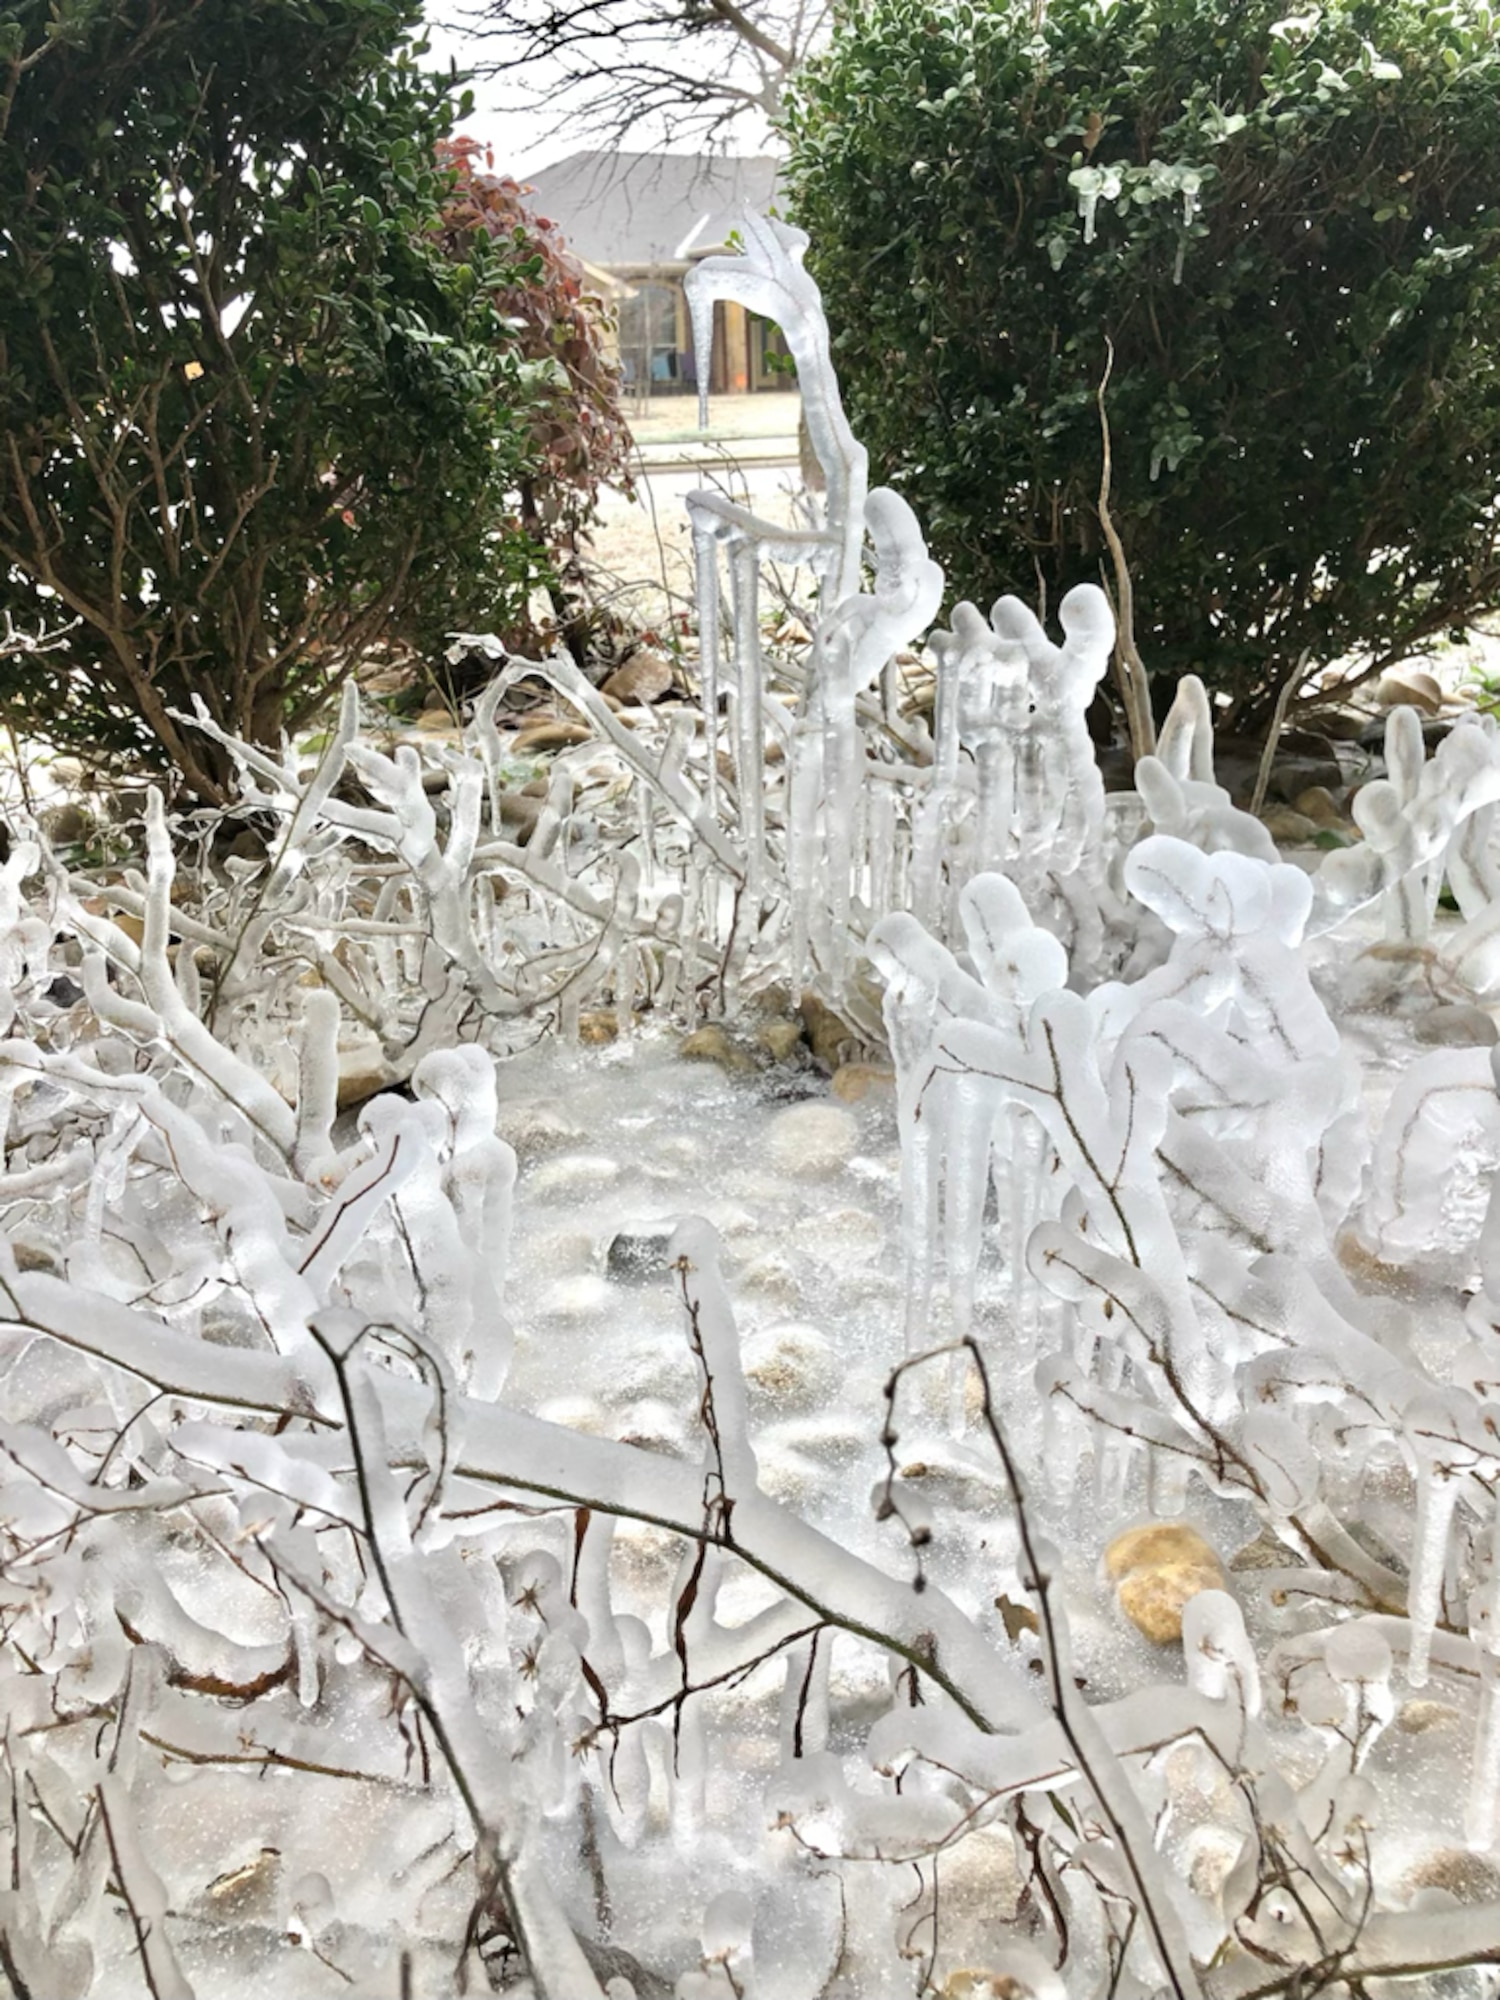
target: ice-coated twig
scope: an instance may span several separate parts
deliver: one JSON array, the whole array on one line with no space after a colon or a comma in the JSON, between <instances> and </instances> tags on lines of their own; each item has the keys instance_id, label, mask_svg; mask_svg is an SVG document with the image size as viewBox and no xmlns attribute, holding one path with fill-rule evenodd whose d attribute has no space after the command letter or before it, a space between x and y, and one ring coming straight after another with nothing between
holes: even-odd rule
<instances>
[{"instance_id":1,"label":"ice-coated twig","mask_svg":"<svg viewBox=\"0 0 1500 2000\"><path fill-rule=\"evenodd\" d=\"M1382 896L1441 857L1466 818L1500 801L1500 737L1476 719L1456 726L1417 772L1415 743L1403 755L1402 777L1370 781L1355 794L1354 817L1364 837L1358 846L1328 854L1314 876L1314 900L1308 928L1310 937L1335 929L1357 909ZM1409 744L1410 725L1396 725L1397 745Z\"/></svg>"},{"instance_id":2,"label":"ice-coated twig","mask_svg":"<svg viewBox=\"0 0 1500 2000\"><path fill-rule=\"evenodd\" d=\"M481 1894L498 1896L539 2000L603 2000L602 1993L556 1901L528 1859L508 1762L481 1724L464 1678L462 1649L451 1635L444 1637L445 1622L413 1545L405 1508L391 1472L379 1401L360 1362L351 1353L361 1330L348 1313L321 1316L312 1329L333 1367L342 1399L369 1549L394 1629L407 1644L402 1658L390 1662L401 1672L432 1730L474 1827Z\"/></svg>"},{"instance_id":3,"label":"ice-coated twig","mask_svg":"<svg viewBox=\"0 0 1500 2000\"><path fill-rule=\"evenodd\" d=\"M733 879L743 879L745 862L696 791L690 779L664 762L653 765L630 730L623 727L573 661L554 656L544 661L512 661L501 678L503 686L528 673L543 678L577 708L703 844L716 861Z\"/></svg>"},{"instance_id":4,"label":"ice-coated twig","mask_svg":"<svg viewBox=\"0 0 1500 2000\"><path fill-rule=\"evenodd\" d=\"M829 524L839 536L838 556L827 575L828 596L836 603L856 589L864 527L868 456L845 419L819 290L803 265L809 240L804 232L778 221L747 212L741 220L744 255L704 257L692 267L685 284L699 353L711 353L713 302L730 298L779 324L796 366L801 403L811 445L825 478ZM706 369L699 380L699 425L707 424L708 378Z\"/></svg>"},{"instance_id":5,"label":"ice-coated twig","mask_svg":"<svg viewBox=\"0 0 1500 2000\"><path fill-rule=\"evenodd\" d=\"M1192 2000L1203 1992L1169 1877L1158 1863L1150 1824L1113 1751L1086 1704L1078 1700L1067 1619L1054 1588L1053 1562L1031 1523L1025 1487L996 1410L987 1364L979 1344L971 1339L965 1343L981 1385L981 1420L1005 1471L1025 1562L1021 1581L1035 1601L1051 1706L1071 1755L1105 1817L1131 1883L1140 1917L1147 1929L1169 1991L1179 2000Z\"/></svg>"},{"instance_id":6,"label":"ice-coated twig","mask_svg":"<svg viewBox=\"0 0 1500 2000\"><path fill-rule=\"evenodd\" d=\"M283 1157L289 1156L296 1143L296 1123L288 1106L250 1065L239 1060L212 1034L184 1002L171 975L167 949L172 925L170 897L175 868L161 794L153 788L148 795L146 822L148 879L138 970L145 998L187 1068L199 1074L236 1107Z\"/></svg>"},{"instance_id":7,"label":"ice-coated twig","mask_svg":"<svg viewBox=\"0 0 1500 2000\"><path fill-rule=\"evenodd\" d=\"M194 1989L183 1974L165 1928L168 1911L165 1889L142 1850L128 1791L118 1775L101 1778L97 1793L98 1807L114 1873L131 1919L146 1984L153 2000L194 2000Z\"/></svg>"}]
</instances>

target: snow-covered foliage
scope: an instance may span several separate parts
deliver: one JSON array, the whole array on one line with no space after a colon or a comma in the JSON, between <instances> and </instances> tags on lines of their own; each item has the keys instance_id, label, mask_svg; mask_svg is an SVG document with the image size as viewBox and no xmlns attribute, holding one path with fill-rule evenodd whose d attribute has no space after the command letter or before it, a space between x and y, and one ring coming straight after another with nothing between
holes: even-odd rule
<instances>
[{"instance_id":1,"label":"snow-covered foliage","mask_svg":"<svg viewBox=\"0 0 1500 2000\"><path fill-rule=\"evenodd\" d=\"M1133 794L1106 799L1082 718L1112 645L1108 605L1089 587L1064 600L1060 646L1012 599L936 634L933 729L900 714L887 663L937 615L941 583L900 500L867 489L794 233L769 225L697 281L783 318L829 477L829 521L798 540L713 497L697 497L704 712L628 728L569 662L503 662L458 747L381 753L361 740L353 694L312 768L231 743L265 856L217 859L151 800L143 871L95 882L24 840L0 871L0 1334L6 1368L0 1441L0 1972L16 1995L481 1992L768 2000L1495 1992L1500 1950L1500 1422L1500 1096L1488 1047L1413 1048L1407 1026L1477 1011L1500 981L1500 880L1492 844L1500 732L1474 718L1427 756L1409 716L1392 718L1386 777L1357 795L1362 842L1302 869L1216 784L1208 700L1188 681ZM625 1104L685 1066L629 1050L627 1029L750 1004L777 981L810 988L891 1051L895 1111L772 1106L726 1080L667 1115L720 1121L718 1147ZM616 1164L581 1152L516 1172L516 1076L547 1061L581 1107L598 1072L656 1219L617 1264L600 1188ZM767 1315L734 1244L747 1213L702 1181L709 1155L798 1211L824 1277ZM591 741L559 755L527 844L515 840L502 704L538 675L588 721ZM757 564L777 552L816 562L824 608L794 700L772 694L759 661ZM588 1272L546 1305L535 1274L599 1202ZM604 1059L573 1047L586 1012L622 1031ZM547 1027L564 1053L517 1055Z\"/></svg>"}]
</instances>

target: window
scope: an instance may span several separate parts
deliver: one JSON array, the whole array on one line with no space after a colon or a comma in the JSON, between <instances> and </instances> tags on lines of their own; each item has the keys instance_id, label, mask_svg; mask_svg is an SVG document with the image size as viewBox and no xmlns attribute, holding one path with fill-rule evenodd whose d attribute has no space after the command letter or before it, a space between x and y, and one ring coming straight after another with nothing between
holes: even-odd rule
<instances>
[{"instance_id":1,"label":"window","mask_svg":"<svg viewBox=\"0 0 1500 2000\"><path fill-rule=\"evenodd\" d=\"M677 335L677 289L667 284L644 282L635 284L631 295L622 301L619 316L619 340L621 359L626 381L639 392L651 393L680 385L681 366Z\"/></svg>"}]
</instances>

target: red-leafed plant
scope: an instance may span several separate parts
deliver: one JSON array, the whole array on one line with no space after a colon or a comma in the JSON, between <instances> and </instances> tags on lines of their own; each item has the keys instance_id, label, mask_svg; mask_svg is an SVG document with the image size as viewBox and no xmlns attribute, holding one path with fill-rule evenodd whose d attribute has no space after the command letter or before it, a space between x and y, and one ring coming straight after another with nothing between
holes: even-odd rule
<instances>
[{"instance_id":1,"label":"red-leafed plant","mask_svg":"<svg viewBox=\"0 0 1500 2000\"><path fill-rule=\"evenodd\" d=\"M493 173L493 154L473 139L461 136L440 143L440 159L455 177L445 208L441 242L462 263L476 231L483 231L501 247L521 280L492 294L493 306L515 327L527 360L537 371L543 394L528 417L543 469L525 482L522 497L524 523L555 548L569 550L595 511L600 488L607 483L629 491L630 436L619 402L620 371L605 342L609 324L608 307L587 292L580 263L568 250L559 228L529 208L524 187L513 178Z\"/></svg>"}]
</instances>

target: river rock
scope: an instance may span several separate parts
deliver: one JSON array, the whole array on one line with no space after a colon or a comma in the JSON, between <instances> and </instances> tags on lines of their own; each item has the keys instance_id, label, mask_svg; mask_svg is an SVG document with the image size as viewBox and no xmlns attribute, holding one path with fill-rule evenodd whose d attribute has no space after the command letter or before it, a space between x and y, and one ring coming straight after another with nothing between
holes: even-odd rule
<instances>
[{"instance_id":1,"label":"river rock","mask_svg":"<svg viewBox=\"0 0 1500 2000\"><path fill-rule=\"evenodd\" d=\"M1228 1567L1232 1573L1260 1572L1302 1566L1302 1560L1270 1530L1263 1528L1258 1535L1235 1551L1229 1558Z\"/></svg>"},{"instance_id":2,"label":"river rock","mask_svg":"<svg viewBox=\"0 0 1500 2000\"><path fill-rule=\"evenodd\" d=\"M1158 1522L1142 1525L1118 1535L1105 1549L1104 1566L1125 1616L1152 1644L1167 1645L1181 1640L1183 1606L1202 1590L1227 1588L1226 1579L1216 1553L1197 1531L1179 1522Z\"/></svg>"},{"instance_id":3,"label":"river rock","mask_svg":"<svg viewBox=\"0 0 1500 2000\"><path fill-rule=\"evenodd\" d=\"M859 1038L839 1016L815 993L809 990L800 995L799 1009L805 1026L806 1038L815 1057L832 1072L848 1061L858 1058L860 1051Z\"/></svg>"},{"instance_id":4,"label":"river rock","mask_svg":"<svg viewBox=\"0 0 1500 2000\"><path fill-rule=\"evenodd\" d=\"M142 918L113 906L110 899L102 897L90 897L82 900L80 907L88 914L106 918L134 943L138 946L142 943L144 934L144 922Z\"/></svg>"},{"instance_id":5,"label":"river rock","mask_svg":"<svg viewBox=\"0 0 1500 2000\"><path fill-rule=\"evenodd\" d=\"M657 1591L670 1580L678 1566L685 1543L680 1537L654 1523L621 1518L616 1524L611 1546L626 1582L643 1591Z\"/></svg>"},{"instance_id":6,"label":"river rock","mask_svg":"<svg viewBox=\"0 0 1500 2000\"><path fill-rule=\"evenodd\" d=\"M832 1095L845 1104L860 1102L872 1095L881 1096L895 1088L895 1071L886 1065L861 1062L843 1063L835 1072L829 1085Z\"/></svg>"},{"instance_id":7,"label":"river rock","mask_svg":"<svg viewBox=\"0 0 1500 2000\"><path fill-rule=\"evenodd\" d=\"M1320 828L1312 819L1290 808L1277 806L1269 808L1261 814L1262 823L1278 846L1295 847L1313 845Z\"/></svg>"},{"instance_id":8,"label":"river rock","mask_svg":"<svg viewBox=\"0 0 1500 2000\"><path fill-rule=\"evenodd\" d=\"M591 739L592 731L585 725L556 718L545 718L527 724L513 737L509 746L512 754L519 757L546 750L557 750L586 742Z\"/></svg>"},{"instance_id":9,"label":"river rock","mask_svg":"<svg viewBox=\"0 0 1500 2000\"><path fill-rule=\"evenodd\" d=\"M543 1098L529 1098L501 1102L497 1117L497 1134L512 1146L520 1160L524 1161L577 1143L585 1138L583 1130L555 1101Z\"/></svg>"},{"instance_id":10,"label":"river rock","mask_svg":"<svg viewBox=\"0 0 1500 2000\"><path fill-rule=\"evenodd\" d=\"M1425 1856L1408 1871L1404 1883L1407 1894L1414 1897L1425 1891L1440 1891L1458 1905L1471 1906L1500 1901L1500 1870L1485 1855L1465 1849L1439 1848Z\"/></svg>"},{"instance_id":11,"label":"river rock","mask_svg":"<svg viewBox=\"0 0 1500 2000\"><path fill-rule=\"evenodd\" d=\"M1012 1972L969 1967L952 1970L939 1990L939 2000L1034 2000L1038 1992L1052 1990L1050 1985L1040 1987Z\"/></svg>"},{"instance_id":12,"label":"river rock","mask_svg":"<svg viewBox=\"0 0 1500 2000\"><path fill-rule=\"evenodd\" d=\"M837 1385L839 1374L838 1358L828 1339L814 1326L794 1322L784 1322L761 1329L743 1342L742 1353L743 1370L752 1400L783 1409L812 1408L826 1399Z\"/></svg>"},{"instance_id":13,"label":"river rock","mask_svg":"<svg viewBox=\"0 0 1500 2000\"><path fill-rule=\"evenodd\" d=\"M1398 1710L1395 1719L1397 1729L1404 1733L1414 1735L1424 1734L1431 1730L1452 1730L1461 1726L1463 1720L1460 1710L1450 1704L1423 1697L1407 1700Z\"/></svg>"},{"instance_id":14,"label":"river rock","mask_svg":"<svg viewBox=\"0 0 1500 2000\"><path fill-rule=\"evenodd\" d=\"M39 1237L19 1236L11 1239L10 1246L18 1271L24 1274L38 1272L59 1278L65 1277L65 1264L59 1248Z\"/></svg>"},{"instance_id":15,"label":"river rock","mask_svg":"<svg viewBox=\"0 0 1500 2000\"><path fill-rule=\"evenodd\" d=\"M678 1347L653 1338L637 1342L621 1353L612 1369L606 1399L619 1410L643 1401L660 1402L672 1408L696 1408L702 1390L698 1364L683 1340ZM673 1320L673 1334L681 1340L681 1318Z\"/></svg>"},{"instance_id":16,"label":"river rock","mask_svg":"<svg viewBox=\"0 0 1500 2000\"><path fill-rule=\"evenodd\" d=\"M617 1441L644 1450L671 1457L683 1457L686 1453L686 1429L683 1417L666 1403L650 1399L641 1399L617 1416L614 1432Z\"/></svg>"},{"instance_id":17,"label":"river rock","mask_svg":"<svg viewBox=\"0 0 1500 2000\"><path fill-rule=\"evenodd\" d=\"M593 1398L583 1395L565 1395L549 1399L538 1405L536 1413L537 1420L589 1435L604 1435L608 1430L609 1419L603 1407Z\"/></svg>"},{"instance_id":18,"label":"river rock","mask_svg":"<svg viewBox=\"0 0 1500 2000\"><path fill-rule=\"evenodd\" d=\"M834 1211L819 1210L805 1217L795 1228L794 1237L797 1245L819 1263L836 1266L868 1263L877 1257L890 1240L890 1226L868 1210L848 1206Z\"/></svg>"},{"instance_id":19,"label":"river rock","mask_svg":"<svg viewBox=\"0 0 1500 2000\"><path fill-rule=\"evenodd\" d=\"M528 1192L534 1198L560 1197L579 1199L600 1191L619 1178L621 1171L620 1163L609 1155L578 1152L554 1157L537 1167L528 1178Z\"/></svg>"},{"instance_id":20,"label":"river rock","mask_svg":"<svg viewBox=\"0 0 1500 2000\"><path fill-rule=\"evenodd\" d=\"M738 1274L738 1287L746 1293L755 1295L784 1310L797 1308L801 1300L801 1280L790 1260L776 1252L770 1252L747 1260Z\"/></svg>"},{"instance_id":21,"label":"river rock","mask_svg":"<svg viewBox=\"0 0 1500 2000\"><path fill-rule=\"evenodd\" d=\"M628 705L654 703L670 693L673 683L672 662L664 654L648 649L639 649L601 684L601 694Z\"/></svg>"},{"instance_id":22,"label":"river rock","mask_svg":"<svg viewBox=\"0 0 1500 2000\"><path fill-rule=\"evenodd\" d=\"M1421 724L1424 746L1429 756L1452 731L1455 718L1451 715L1434 716L1423 714ZM1387 716L1381 715L1368 722L1360 738L1360 747L1376 754L1383 754Z\"/></svg>"},{"instance_id":23,"label":"river rock","mask_svg":"<svg viewBox=\"0 0 1500 2000\"><path fill-rule=\"evenodd\" d=\"M776 1422L764 1433L824 1467L843 1470L861 1461L871 1446L869 1425L823 1411L813 1411Z\"/></svg>"},{"instance_id":24,"label":"river rock","mask_svg":"<svg viewBox=\"0 0 1500 2000\"><path fill-rule=\"evenodd\" d=\"M55 846L79 845L92 838L96 830L96 823L92 814L80 804L69 801L42 810L38 817L41 830L49 842Z\"/></svg>"},{"instance_id":25,"label":"river rock","mask_svg":"<svg viewBox=\"0 0 1500 2000\"><path fill-rule=\"evenodd\" d=\"M539 1271L558 1276L594 1270L597 1262L597 1240L594 1232L576 1222L552 1229L540 1228L528 1232L528 1257Z\"/></svg>"},{"instance_id":26,"label":"river rock","mask_svg":"<svg viewBox=\"0 0 1500 2000\"><path fill-rule=\"evenodd\" d=\"M772 1164L783 1171L802 1178L822 1178L836 1173L855 1154L859 1139L859 1126L850 1113L838 1106L821 1100L795 1105L777 1114L770 1122L767 1135L767 1150Z\"/></svg>"},{"instance_id":27,"label":"river rock","mask_svg":"<svg viewBox=\"0 0 1500 2000\"><path fill-rule=\"evenodd\" d=\"M1438 1004L1415 1017L1411 1024L1414 1040L1428 1046L1489 1047L1500 1041L1500 1033L1491 1014L1476 1005L1461 1003Z\"/></svg>"},{"instance_id":28,"label":"river rock","mask_svg":"<svg viewBox=\"0 0 1500 2000\"><path fill-rule=\"evenodd\" d=\"M789 1017L763 1019L752 1032L755 1045L764 1050L771 1060L779 1063L789 1061L804 1048L802 1023Z\"/></svg>"},{"instance_id":29,"label":"river rock","mask_svg":"<svg viewBox=\"0 0 1500 2000\"><path fill-rule=\"evenodd\" d=\"M508 836L515 845L524 846L528 844L534 832L544 801L540 798L519 791L503 790L498 795L500 824L502 832Z\"/></svg>"},{"instance_id":30,"label":"river rock","mask_svg":"<svg viewBox=\"0 0 1500 2000\"><path fill-rule=\"evenodd\" d=\"M620 1282L637 1283L666 1275L669 1269L668 1246L674 1224L634 1224L620 1230L611 1238L606 1254L606 1271L608 1276Z\"/></svg>"},{"instance_id":31,"label":"river rock","mask_svg":"<svg viewBox=\"0 0 1500 2000\"><path fill-rule=\"evenodd\" d=\"M274 1921L282 1863L279 1851L270 1847L264 1847L239 1865L221 1873L207 1884L199 1901L209 1911L216 1922L253 1920Z\"/></svg>"},{"instance_id":32,"label":"river rock","mask_svg":"<svg viewBox=\"0 0 1500 2000\"><path fill-rule=\"evenodd\" d=\"M340 1051L336 1098L336 1109L342 1113L353 1109L392 1084L396 1080L393 1072L378 1051L356 1048Z\"/></svg>"},{"instance_id":33,"label":"river rock","mask_svg":"<svg viewBox=\"0 0 1500 2000\"><path fill-rule=\"evenodd\" d=\"M547 1288L536 1308L538 1316L562 1324L580 1325L589 1322L605 1310L609 1302L609 1289L605 1280L595 1273L577 1273L558 1280Z\"/></svg>"},{"instance_id":34,"label":"river rock","mask_svg":"<svg viewBox=\"0 0 1500 2000\"><path fill-rule=\"evenodd\" d=\"M1293 809L1319 826L1344 831L1348 829L1349 822L1339 809L1333 794L1325 785L1312 785L1301 791L1292 802Z\"/></svg>"},{"instance_id":35,"label":"river rock","mask_svg":"<svg viewBox=\"0 0 1500 2000\"><path fill-rule=\"evenodd\" d=\"M1418 667L1402 667L1387 671L1377 686L1376 699L1382 708L1388 709L1400 705L1412 705L1428 715L1436 715L1443 706L1443 690L1434 676Z\"/></svg>"},{"instance_id":36,"label":"river rock","mask_svg":"<svg viewBox=\"0 0 1500 2000\"><path fill-rule=\"evenodd\" d=\"M764 1494L779 1505L799 1510L812 1506L824 1482L824 1475L814 1462L776 1438L766 1440L758 1453L759 1483Z\"/></svg>"},{"instance_id":37,"label":"river rock","mask_svg":"<svg viewBox=\"0 0 1500 2000\"><path fill-rule=\"evenodd\" d=\"M729 1074L743 1074L754 1070L756 1066L753 1058L728 1032L721 1024L708 1023L689 1033L679 1045L678 1054L684 1060L712 1063Z\"/></svg>"},{"instance_id":38,"label":"river rock","mask_svg":"<svg viewBox=\"0 0 1500 2000\"><path fill-rule=\"evenodd\" d=\"M1369 715L1357 709L1343 709L1324 709L1319 712L1319 727L1324 737L1335 743L1359 743L1369 725Z\"/></svg>"}]
</instances>

